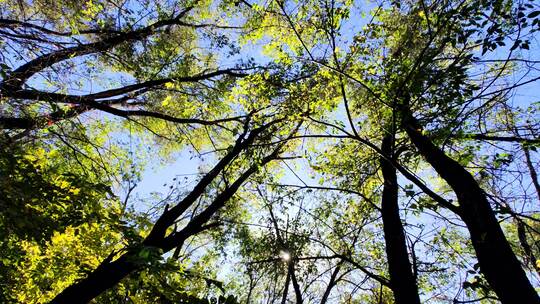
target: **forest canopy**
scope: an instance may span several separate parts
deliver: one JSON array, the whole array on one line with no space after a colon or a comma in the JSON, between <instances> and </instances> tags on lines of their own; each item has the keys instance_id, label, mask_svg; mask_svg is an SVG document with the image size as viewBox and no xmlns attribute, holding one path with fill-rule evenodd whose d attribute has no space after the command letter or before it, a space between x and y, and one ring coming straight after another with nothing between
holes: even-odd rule
<instances>
[{"instance_id":1,"label":"forest canopy","mask_svg":"<svg viewBox=\"0 0 540 304\"><path fill-rule=\"evenodd\" d=\"M540 303L540 154L540 3L532 0L274 0L262 1L240 0L0 0L0 303L401 303Z\"/></svg>"}]
</instances>

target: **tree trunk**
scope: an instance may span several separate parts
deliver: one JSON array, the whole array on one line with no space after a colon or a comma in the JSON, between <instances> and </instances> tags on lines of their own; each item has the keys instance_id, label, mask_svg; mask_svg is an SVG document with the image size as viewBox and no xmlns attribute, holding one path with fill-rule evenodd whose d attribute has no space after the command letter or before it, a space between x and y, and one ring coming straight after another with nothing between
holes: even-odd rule
<instances>
[{"instance_id":1,"label":"tree trunk","mask_svg":"<svg viewBox=\"0 0 540 304\"><path fill-rule=\"evenodd\" d=\"M296 302L296 304L302 304L303 302L302 296L299 284L296 277L294 264L294 260L292 260L288 263L288 267L290 275L291 280L295 294Z\"/></svg>"},{"instance_id":2,"label":"tree trunk","mask_svg":"<svg viewBox=\"0 0 540 304\"><path fill-rule=\"evenodd\" d=\"M116 260L109 263L105 263L103 264L85 278L77 283L70 286L65 289L50 302L50 304L64 304L87 303L110 288L114 287L115 285L125 277L139 268L138 265L130 261L131 254L127 253Z\"/></svg>"},{"instance_id":3,"label":"tree trunk","mask_svg":"<svg viewBox=\"0 0 540 304\"><path fill-rule=\"evenodd\" d=\"M400 304L420 304L417 284L409 260L404 231L399 213L398 200L398 185L396 171L391 162L381 156L380 160L384 182L381 209L389 272L390 276L390 285L394 295L395 303ZM393 139L391 135L387 135L383 140L382 145L382 150L385 155L389 157L393 157L392 148Z\"/></svg>"},{"instance_id":4,"label":"tree trunk","mask_svg":"<svg viewBox=\"0 0 540 304\"><path fill-rule=\"evenodd\" d=\"M524 270L512 250L497 220L484 192L471 174L460 164L446 155L443 151L433 144L431 140L421 132L421 127L408 108L402 109L403 119L402 123L409 137L420 153L436 171L450 186L456 194L459 204L460 216L468 228L473 246L476 252L481 271L501 302L506 304L525 303L531 304L540 303L540 298L529 281Z\"/></svg>"},{"instance_id":5,"label":"tree trunk","mask_svg":"<svg viewBox=\"0 0 540 304\"><path fill-rule=\"evenodd\" d=\"M326 304L333 288L336 286L337 282L337 277L341 269L341 266L344 260L340 260L333 271L326 289L321 299L321 300L320 304Z\"/></svg>"}]
</instances>

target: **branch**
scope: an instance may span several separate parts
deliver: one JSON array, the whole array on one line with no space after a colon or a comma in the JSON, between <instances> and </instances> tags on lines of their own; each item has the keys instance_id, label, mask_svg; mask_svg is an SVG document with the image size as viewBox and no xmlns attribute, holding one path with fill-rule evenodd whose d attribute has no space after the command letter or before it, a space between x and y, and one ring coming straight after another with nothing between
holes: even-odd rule
<instances>
[{"instance_id":1,"label":"branch","mask_svg":"<svg viewBox=\"0 0 540 304\"><path fill-rule=\"evenodd\" d=\"M181 24L180 19L186 15L193 7L189 7L182 11L177 17L170 19L162 20L137 30L132 31L119 34L96 42L84 44L55 51L38 57L24 64L12 72L3 82L2 90L8 88L12 90L19 90L25 82L32 76L39 71L62 61L75 57L104 51L125 42L132 41L141 40L153 34L159 28L170 25Z\"/></svg>"},{"instance_id":2,"label":"branch","mask_svg":"<svg viewBox=\"0 0 540 304\"><path fill-rule=\"evenodd\" d=\"M195 82L212 78L218 76L223 75L227 75L237 77L243 77L249 74L238 72L243 69L225 69L207 73L203 73L193 76L175 77L162 79L152 80L136 84L130 85L115 89L108 90L96 93L86 95L82 95L85 97L97 99L110 98L142 89L151 88L164 85L170 82Z\"/></svg>"},{"instance_id":3,"label":"branch","mask_svg":"<svg viewBox=\"0 0 540 304\"><path fill-rule=\"evenodd\" d=\"M31 118L29 117L0 117L0 129L8 129L12 130L19 129L24 129L29 130L33 129L44 128L62 120L63 120L75 117L89 109L85 106L77 106L66 110L60 110L49 114Z\"/></svg>"},{"instance_id":4,"label":"branch","mask_svg":"<svg viewBox=\"0 0 540 304\"><path fill-rule=\"evenodd\" d=\"M11 29L14 27L22 27L37 30L46 34L54 35L59 36L72 36L75 34L72 32L60 32L49 29L45 27L34 24L33 23L16 20L0 18L0 27L7 27ZM89 29L87 30L82 30L78 31L78 34L120 34L123 32L109 29Z\"/></svg>"},{"instance_id":5,"label":"branch","mask_svg":"<svg viewBox=\"0 0 540 304\"><path fill-rule=\"evenodd\" d=\"M194 82L211 78L222 75L228 75L238 77L246 76L248 74L237 72L243 69L225 69L191 76L187 76L153 80L87 95L75 95L63 94L33 90L20 90L16 91L6 90L4 96L13 98L38 101L43 101L55 103L64 103L79 104L79 106L75 107L68 111L62 110L38 117L30 118L0 117L0 129L30 129L41 128L56 122L66 119L72 118L90 109L95 109L103 111L113 115L128 118L133 116L152 117L176 123L189 123L205 125L215 125L224 122L238 120L243 117L235 117L208 121L200 119L180 118L157 112L142 110L124 110L112 107L111 105L122 104L134 97L129 95L119 96L136 91L139 93L145 92L149 89L154 87L163 85L169 82ZM106 100L102 99L110 98Z\"/></svg>"},{"instance_id":6,"label":"branch","mask_svg":"<svg viewBox=\"0 0 540 304\"><path fill-rule=\"evenodd\" d=\"M390 287L390 281L387 279L383 277L373 273L361 265L350 258L344 255L340 255L336 256L347 262L353 266L359 269L363 272L369 277L377 281L383 285L389 287Z\"/></svg>"},{"instance_id":7,"label":"branch","mask_svg":"<svg viewBox=\"0 0 540 304\"><path fill-rule=\"evenodd\" d=\"M468 139L479 140L490 141L509 142L528 143L535 144L540 143L540 138L534 138L532 139L514 136L493 136L482 134L466 134L458 138L463 139Z\"/></svg>"}]
</instances>

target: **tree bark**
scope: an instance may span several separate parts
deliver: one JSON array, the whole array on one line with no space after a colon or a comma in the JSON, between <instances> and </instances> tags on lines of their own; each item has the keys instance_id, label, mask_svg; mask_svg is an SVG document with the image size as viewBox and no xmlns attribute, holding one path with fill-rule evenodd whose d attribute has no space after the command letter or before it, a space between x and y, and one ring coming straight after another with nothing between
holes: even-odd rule
<instances>
[{"instance_id":1,"label":"tree bark","mask_svg":"<svg viewBox=\"0 0 540 304\"><path fill-rule=\"evenodd\" d=\"M341 269L344 260L340 260L331 275L329 282L321 299L321 300L320 304L326 304L332 290L336 285L338 281L337 282L337 277Z\"/></svg>"},{"instance_id":2,"label":"tree bark","mask_svg":"<svg viewBox=\"0 0 540 304\"><path fill-rule=\"evenodd\" d=\"M286 279L282 296L282 299L281 304L286 304L288 295L288 291L290 282L290 273L288 270L287 274Z\"/></svg>"},{"instance_id":3,"label":"tree bark","mask_svg":"<svg viewBox=\"0 0 540 304\"><path fill-rule=\"evenodd\" d=\"M450 186L456 194L459 204L460 216L468 228L473 246L477 256L481 271L492 288L502 303L512 304L519 303L540 303L540 298L529 281L526 274L511 248L497 220L484 192L471 174L461 165L456 161L449 157L426 136L422 134L421 127L408 108L404 106L401 110L403 126L409 137L420 153L435 170Z\"/></svg>"},{"instance_id":4,"label":"tree bark","mask_svg":"<svg viewBox=\"0 0 540 304\"><path fill-rule=\"evenodd\" d=\"M303 302L302 295L299 284L296 277L294 264L294 260L290 260L292 261L289 261L288 266L289 271L291 280L295 294L296 302L296 304L302 304Z\"/></svg>"},{"instance_id":5,"label":"tree bark","mask_svg":"<svg viewBox=\"0 0 540 304\"><path fill-rule=\"evenodd\" d=\"M403 225L400 219L398 201L398 186L396 170L390 161L382 157L380 160L384 182L382 198L381 211L384 230L384 234L390 279L390 286L394 295L395 303L400 304L420 304L418 289L409 259ZM382 152L389 157L393 157L392 148L393 139L391 135L387 135L383 140L382 145Z\"/></svg>"},{"instance_id":6,"label":"tree bark","mask_svg":"<svg viewBox=\"0 0 540 304\"><path fill-rule=\"evenodd\" d=\"M109 263L103 263L85 278L77 283L70 286L64 290L51 301L48 303L53 304L64 304L87 303L105 291L115 286L120 281L131 273L139 269L141 265L138 265L130 261L132 254L126 253L116 260Z\"/></svg>"}]
</instances>

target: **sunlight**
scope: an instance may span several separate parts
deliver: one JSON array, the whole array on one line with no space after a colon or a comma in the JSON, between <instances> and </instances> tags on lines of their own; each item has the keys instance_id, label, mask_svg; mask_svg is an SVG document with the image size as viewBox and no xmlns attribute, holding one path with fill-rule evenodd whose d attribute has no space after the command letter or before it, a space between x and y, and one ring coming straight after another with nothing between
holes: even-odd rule
<instances>
[{"instance_id":1,"label":"sunlight","mask_svg":"<svg viewBox=\"0 0 540 304\"><path fill-rule=\"evenodd\" d=\"M279 254L279 257L285 262L287 262L291 260L291 256L289 252L281 250Z\"/></svg>"}]
</instances>

